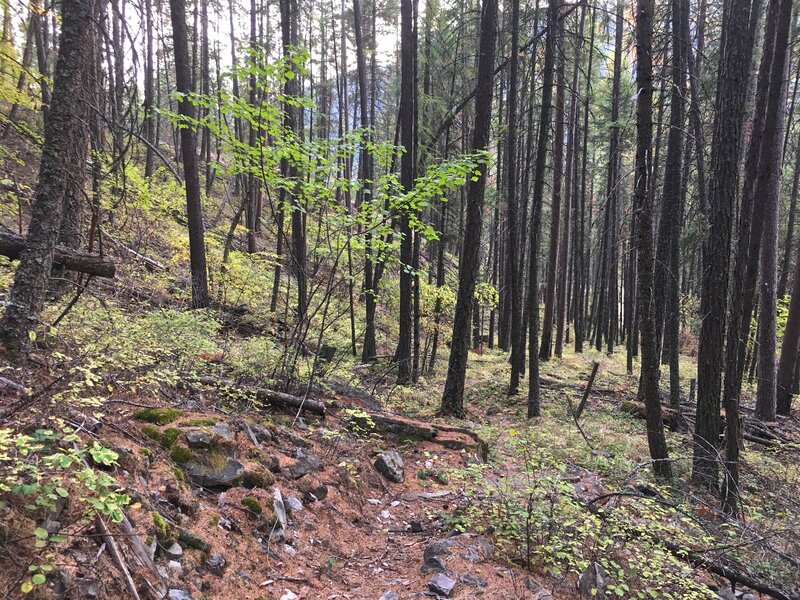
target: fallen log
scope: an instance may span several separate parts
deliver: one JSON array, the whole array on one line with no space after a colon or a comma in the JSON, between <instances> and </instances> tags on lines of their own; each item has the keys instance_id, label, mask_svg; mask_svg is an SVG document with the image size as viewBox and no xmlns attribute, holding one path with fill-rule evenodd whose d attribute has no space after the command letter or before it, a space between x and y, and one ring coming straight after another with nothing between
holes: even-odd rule
<instances>
[{"instance_id":1,"label":"fallen log","mask_svg":"<svg viewBox=\"0 0 800 600\"><path fill-rule=\"evenodd\" d=\"M622 410L638 418L645 419L645 403L633 400L627 400L622 402L621 406ZM680 422L680 413L674 409L665 406L661 406L661 414L663 422L670 427L677 426Z\"/></svg>"},{"instance_id":2,"label":"fallen log","mask_svg":"<svg viewBox=\"0 0 800 600\"><path fill-rule=\"evenodd\" d=\"M592 366L592 370L585 390L580 403L574 416L576 424L579 420L584 410L593 386L594 381L600 364L598 361L593 361Z\"/></svg>"},{"instance_id":3,"label":"fallen log","mask_svg":"<svg viewBox=\"0 0 800 600\"><path fill-rule=\"evenodd\" d=\"M233 381L210 376L200 376L196 379L200 384L217 387L226 387L254 394L258 400L275 406L290 407L296 409L300 409L322 415L324 417L326 410L325 402L309 398L305 398L264 388L240 385Z\"/></svg>"},{"instance_id":4,"label":"fallen log","mask_svg":"<svg viewBox=\"0 0 800 600\"><path fill-rule=\"evenodd\" d=\"M0 377L0 394L5 394L17 396L23 398L27 398L30 394L29 390L23 386L17 383L3 377Z\"/></svg>"},{"instance_id":5,"label":"fallen log","mask_svg":"<svg viewBox=\"0 0 800 600\"><path fill-rule=\"evenodd\" d=\"M61 246L56 245L53 262L69 270L106 278L113 278L116 270L116 264L111 258L87 253ZM0 254L14 260L19 258L25 247L26 239L22 236L6 232L0 232Z\"/></svg>"}]
</instances>

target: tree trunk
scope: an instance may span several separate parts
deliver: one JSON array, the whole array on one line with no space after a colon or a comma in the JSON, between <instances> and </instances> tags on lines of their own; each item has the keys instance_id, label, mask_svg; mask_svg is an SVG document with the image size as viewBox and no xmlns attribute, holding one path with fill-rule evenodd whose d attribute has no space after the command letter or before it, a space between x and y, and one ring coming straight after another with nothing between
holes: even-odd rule
<instances>
[{"instance_id":1,"label":"tree trunk","mask_svg":"<svg viewBox=\"0 0 800 600\"><path fill-rule=\"evenodd\" d=\"M796 259L794 278L794 287L791 299L787 323L783 338L777 376L777 414L789 416L791 408L793 387L793 381L800 352L800 251Z\"/></svg>"},{"instance_id":2,"label":"tree trunk","mask_svg":"<svg viewBox=\"0 0 800 600\"><path fill-rule=\"evenodd\" d=\"M448 371L441 406L442 414L461 417L465 415L463 397L468 352L470 315L478 268L479 249L482 227L484 194L486 182L486 164L481 164L477 181L469 181L467 193L467 207L465 237L475 243L463 244L459 264L459 282ZM497 6L496 0L484 0L482 8L477 76L478 88L475 99L475 125L473 133L472 151L483 151L488 148L490 131L495 53Z\"/></svg>"},{"instance_id":3,"label":"tree trunk","mask_svg":"<svg viewBox=\"0 0 800 600\"><path fill-rule=\"evenodd\" d=\"M192 284L192 308L203 308L209 306L206 257L197 153L196 146L196 134L192 124L180 128L181 150L184 170L190 250L190 264ZM181 96L178 106L179 115L191 124L194 118L194 108L188 97L193 91L186 19L185 0L170 0L170 8L173 31L176 78L176 89Z\"/></svg>"},{"instance_id":4,"label":"tree trunk","mask_svg":"<svg viewBox=\"0 0 800 600\"><path fill-rule=\"evenodd\" d=\"M765 127L759 183L763 177L765 193L763 197L764 226L760 260L759 310L759 331L758 382L755 411L756 416L765 421L774 421L776 417L776 377L778 222L780 202L782 154L789 64L789 47L792 19L792 0L772 1L769 6L768 17L774 14L776 19L774 51L770 69L770 88Z\"/></svg>"},{"instance_id":5,"label":"tree trunk","mask_svg":"<svg viewBox=\"0 0 800 600\"><path fill-rule=\"evenodd\" d=\"M565 59L563 49L563 26L559 20L554 32L556 36L556 90L553 156L553 175L550 238L549 246L547 280L545 292L544 311L539 358L544 361L550 358L552 354L552 339L555 311L555 294L559 246L559 231L560 227L563 173L563 155L565 88Z\"/></svg>"},{"instance_id":6,"label":"tree trunk","mask_svg":"<svg viewBox=\"0 0 800 600\"><path fill-rule=\"evenodd\" d=\"M728 266L731 242L732 218L738 187L742 124L745 105L753 43L748 24L752 4L756 6L760 0L731 0L724 5L722 50L720 54L719 71L711 160L711 176L707 191L710 226L704 245L704 263L701 311L702 321L698 355L698 381L697 414L694 434L693 477L698 483L717 489L719 468L717 454L719 432L722 359L720 349L724 347L729 273Z\"/></svg>"},{"instance_id":7,"label":"tree trunk","mask_svg":"<svg viewBox=\"0 0 800 600\"><path fill-rule=\"evenodd\" d=\"M45 122L45 133L36 192L26 244L22 252L2 324L0 335L11 358L22 359L32 343L30 333L35 327L44 304L47 288L68 194L82 184L88 143L87 116L91 75L94 63L94 46L95 0L62 0L62 30L49 114Z\"/></svg>"},{"instance_id":8,"label":"tree trunk","mask_svg":"<svg viewBox=\"0 0 800 600\"><path fill-rule=\"evenodd\" d=\"M519 249L520 234L518 222L519 211L517 197L517 115L518 93L519 45L519 0L512 0L511 11L511 58L509 66L508 115L507 148L506 152L508 220L508 234L507 251L504 263L506 280L510 302L511 374L508 395L514 395L518 393L521 369L521 321L522 283L519 277Z\"/></svg>"},{"instance_id":9,"label":"tree trunk","mask_svg":"<svg viewBox=\"0 0 800 600\"><path fill-rule=\"evenodd\" d=\"M529 384L527 404L527 418L540 416L539 361L539 350L538 337L539 329L538 258L540 242L541 210L543 202L549 132L551 127L552 91L555 69L555 58L557 45L559 0L549 0L548 5L547 30L543 71L543 83L532 200L532 215L530 235L528 290L528 372Z\"/></svg>"},{"instance_id":10,"label":"tree trunk","mask_svg":"<svg viewBox=\"0 0 800 600\"><path fill-rule=\"evenodd\" d=\"M635 169L635 189L634 202L638 220L638 309L641 316L641 387L645 403L648 443L655 475L667 479L672 477L661 412L658 378L659 368L658 350L656 346L653 279L652 207L650 203L648 168L651 162L652 142L652 96L653 92L652 53L653 0L636 0L636 44L637 66L636 70L637 98L636 124L637 138Z\"/></svg>"},{"instance_id":11,"label":"tree trunk","mask_svg":"<svg viewBox=\"0 0 800 600\"><path fill-rule=\"evenodd\" d=\"M416 148L414 143L415 137L415 51L416 47L415 32L415 0L401 0L401 81L400 114L401 145L405 150L401 158L400 185L405 192L409 192L413 187ZM412 367L412 289L412 269L414 234L410 225L411 215L404 211L399 220L401 238L400 263L399 335L396 356L398 368L397 380L399 384L411 383Z\"/></svg>"}]
</instances>

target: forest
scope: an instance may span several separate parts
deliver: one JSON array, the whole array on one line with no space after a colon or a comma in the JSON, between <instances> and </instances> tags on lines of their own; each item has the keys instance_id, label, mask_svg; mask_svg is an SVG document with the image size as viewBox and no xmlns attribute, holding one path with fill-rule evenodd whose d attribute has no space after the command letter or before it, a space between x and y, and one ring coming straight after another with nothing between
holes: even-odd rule
<instances>
[{"instance_id":1,"label":"forest","mask_svg":"<svg viewBox=\"0 0 800 600\"><path fill-rule=\"evenodd\" d=\"M459 598L565 600L578 598L800 600L800 235L800 16L791 0L0 0L0 597L41 599L242 600Z\"/></svg>"}]
</instances>

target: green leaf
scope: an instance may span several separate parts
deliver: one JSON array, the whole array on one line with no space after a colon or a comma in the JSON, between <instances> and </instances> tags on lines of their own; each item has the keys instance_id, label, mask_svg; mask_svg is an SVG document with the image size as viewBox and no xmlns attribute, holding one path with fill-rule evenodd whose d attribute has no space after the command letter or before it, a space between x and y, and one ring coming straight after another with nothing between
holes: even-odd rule
<instances>
[{"instance_id":1,"label":"green leaf","mask_svg":"<svg viewBox=\"0 0 800 600\"><path fill-rule=\"evenodd\" d=\"M38 527L34 530L34 534L38 539L45 540L49 537L48 531L41 527Z\"/></svg>"},{"instance_id":2,"label":"green leaf","mask_svg":"<svg viewBox=\"0 0 800 600\"><path fill-rule=\"evenodd\" d=\"M45 575L41 573L36 573L31 579L32 583L36 585L40 585L45 583L46 579Z\"/></svg>"}]
</instances>

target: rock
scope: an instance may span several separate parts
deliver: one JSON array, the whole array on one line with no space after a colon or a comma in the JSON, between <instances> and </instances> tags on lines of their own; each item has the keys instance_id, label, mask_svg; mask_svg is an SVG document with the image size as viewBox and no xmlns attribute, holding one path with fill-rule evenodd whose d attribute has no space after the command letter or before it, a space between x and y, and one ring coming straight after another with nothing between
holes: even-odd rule
<instances>
[{"instance_id":1,"label":"rock","mask_svg":"<svg viewBox=\"0 0 800 600\"><path fill-rule=\"evenodd\" d=\"M527 589L533 592L533 598L536 600L553 600L551 592L537 581L531 577L527 577L525 583Z\"/></svg>"},{"instance_id":2,"label":"rock","mask_svg":"<svg viewBox=\"0 0 800 600\"><path fill-rule=\"evenodd\" d=\"M276 473L280 471L280 462L276 456L263 452L257 459L258 462L272 473Z\"/></svg>"},{"instance_id":3,"label":"rock","mask_svg":"<svg viewBox=\"0 0 800 600\"><path fill-rule=\"evenodd\" d=\"M191 482L197 485L208 488L229 488L238 485L241 481L244 471L244 466L237 460L228 457L224 459L224 464L218 467L193 460L188 461L184 466L187 475Z\"/></svg>"},{"instance_id":4,"label":"rock","mask_svg":"<svg viewBox=\"0 0 800 600\"><path fill-rule=\"evenodd\" d=\"M437 573L428 584L429 590L437 594L447 597L449 597L457 582L453 579L441 573Z\"/></svg>"},{"instance_id":5,"label":"rock","mask_svg":"<svg viewBox=\"0 0 800 600\"><path fill-rule=\"evenodd\" d=\"M291 546L292 545L285 544L284 547L284 552L289 555L289 556L294 558L295 557L297 553L296 549Z\"/></svg>"},{"instance_id":6,"label":"rock","mask_svg":"<svg viewBox=\"0 0 800 600\"><path fill-rule=\"evenodd\" d=\"M207 449L211 448L213 441L211 435L204 430L199 428L186 431L186 442L189 447L195 449Z\"/></svg>"},{"instance_id":7,"label":"rock","mask_svg":"<svg viewBox=\"0 0 800 600\"><path fill-rule=\"evenodd\" d=\"M211 573L217 576L222 576L224 572L227 563L223 555L219 554L213 554L206 560L205 564L205 568Z\"/></svg>"},{"instance_id":8,"label":"rock","mask_svg":"<svg viewBox=\"0 0 800 600\"><path fill-rule=\"evenodd\" d=\"M223 421L219 421L211 427L212 432L222 438L228 442L233 442L235 439L235 434L231 429L228 423Z\"/></svg>"},{"instance_id":9,"label":"rock","mask_svg":"<svg viewBox=\"0 0 800 600\"><path fill-rule=\"evenodd\" d=\"M168 564L168 569L173 572L174 572L179 575L182 573L183 569L181 563L176 560L171 560Z\"/></svg>"},{"instance_id":10,"label":"rock","mask_svg":"<svg viewBox=\"0 0 800 600\"><path fill-rule=\"evenodd\" d=\"M398 594L394 592L388 591L386 592L385 592L380 596L379 600L398 600Z\"/></svg>"},{"instance_id":11,"label":"rock","mask_svg":"<svg viewBox=\"0 0 800 600\"><path fill-rule=\"evenodd\" d=\"M376 459L374 463L376 470L389 480L396 483L402 483L404 480L404 463L402 458L398 452L394 451L384 451Z\"/></svg>"},{"instance_id":12,"label":"rock","mask_svg":"<svg viewBox=\"0 0 800 600\"><path fill-rule=\"evenodd\" d=\"M602 566L593 561L579 577L578 582L578 586L581 593L589 597L596 598L599 600L605 598L605 588L607 584L607 578L606 573Z\"/></svg>"},{"instance_id":13,"label":"rock","mask_svg":"<svg viewBox=\"0 0 800 600\"><path fill-rule=\"evenodd\" d=\"M718 598L722 600L737 600L735 593L731 589L727 588L721 588L718 592Z\"/></svg>"},{"instance_id":14,"label":"rock","mask_svg":"<svg viewBox=\"0 0 800 600\"><path fill-rule=\"evenodd\" d=\"M431 573L441 573L447 571L447 569L443 562L439 558L435 557L427 557L420 568L420 572L424 574Z\"/></svg>"},{"instance_id":15,"label":"rock","mask_svg":"<svg viewBox=\"0 0 800 600\"><path fill-rule=\"evenodd\" d=\"M179 529L178 540L187 547L199 550L204 552L208 552L210 548L210 544L189 531L184 529Z\"/></svg>"},{"instance_id":16,"label":"rock","mask_svg":"<svg viewBox=\"0 0 800 600\"><path fill-rule=\"evenodd\" d=\"M280 430L281 434L287 438L295 447L300 448L307 448L309 445L307 441L291 432L287 427L281 427Z\"/></svg>"},{"instance_id":17,"label":"rock","mask_svg":"<svg viewBox=\"0 0 800 600\"><path fill-rule=\"evenodd\" d=\"M168 590L167 597L168 600L193 600L191 594L185 590L175 588Z\"/></svg>"},{"instance_id":18,"label":"rock","mask_svg":"<svg viewBox=\"0 0 800 600\"><path fill-rule=\"evenodd\" d=\"M484 587L487 585L487 581L471 573L466 573L459 578L459 582L469 585L477 587Z\"/></svg>"},{"instance_id":19,"label":"rock","mask_svg":"<svg viewBox=\"0 0 800 600\"><path fill-rule=\"evenodd\" d=\"M322 469L322 463L314 454L306 453L299 448L296 454L298 460L288 468L289 476L293 479L299 479L311 473L318 471Z\"/></svg>"},{"instance_id":20,"label":"rock","mask_svg":"<svg viewBox=\"0 0 800 600\"><path fill-rule=\"evenodd\" d=\"M57 569L48 576L48 588L50 589L57 600L67 600L70 587L70 578L68 572L63 569Z\"/></svg>"},{"instance_id":21,"label":"rock","mask_svg":"<svg viewBox=\"0 0 800 600\"><path fill-rule=\"evenodd\" d=\"M255 438L259 443L266 444L271 444L274 438L274 436L271 430L267 428L257 424L248 424L249 428Z\"/></svg>"},{"instance_id":22,"label":"rock","mask_svg":"<svg viewBox=\"0 0 800 600\"><path fill-rule=\"evenodd\" d=\"M410 521L409 524L409 531L413 533L421 533L425 530L424 529L422 525L419 521Z\"/></svg>"},{"instance_id":23,"label":"rock","mask_svg":"<svg viewBox=\"0 0 800 600\"><path fill-rule=\"evenodd\" d=\"M99 579L77 578L76 582L84 598L89 599L99 599L102 593L103 585Z\"/></svg>"},{"instance_id":24,"label":"rock","mask_svg":"<svg viewBox=\"0 0 800 600\"><path fill-rule=\"evenodd\" d=\"M387 510L382 510L380 514L380 517L385 520L385 519L389 519L391 516L390 512Z\"/></svg>"},{"instance_id":25,"label":"rock","mask_svg":"<svg viewBox=\"0 0 800 600\"><path fill-rule=\"evenodd\" d=\"M43 521L38 525L52 535L57 533L61 528L61 522L53 519L49 517L45 517Z\"/></svg>"},{"instance_id":26,"label":"rock","mask_svg":"<svg viewBox=\"0 0 800 600\"><path fill-rule=\"evenodd\" d=\"M366 500L369 504L374 505L376 506L381 504L381 501L378 499L370 498Z\"/></svg>"},{"instance_id":27,"label":"rock","mask_svg":"<svg viewBox=\"0 0 800 600\"><path fill-rule=\"evenodd\" d=\"M300 512L304 509L302 501L298 498L294 496L287 496L284 501L285 506L292 512Z\"/></svg>"},{"instance_id":28,"label":"rock","mask_svg":"<svg viewBox=\"0 0 800 600\"><path fill-rule=\"evenodd\" d=\"M300 597L299 596L290 590L286 589L288 590L284 590L284 594L280 597L280 600L296 600Z\"/></svg>"},{"instance_id":29,"label":"rock","mask_svg":"<svg viewBox=\"0 0 800 600\"><path fill-rule=\"evenodd\" d=\"M486 538L472 534L459 534L439 540L434 540L428 545L424 551L423 556L426 559L444 554L453 554L458 553L461 558L473 562L480 562L488 558L492 555L492 543Z\"/></svg>"},{"instance_id":30,"label":"rock","mask_svg":"<svg viewBox=\"0 0 800 600\"><path fill-rule=\"evenodd\" d=\"M165 555L170 559L176 560L182 558L183 554L183 549L179 543L175 542L168 548L164 548L162 549Z\"/></svg>"},{"instance_id":31,"label":"rock","mask_svg":"<svg viewBox=\"0 0 800 600\"><path fill-rule=\"evenodd\" d=\"M741 598L740 600L757 600L757 599L754 595L749 593L745 593Z\"/></svg>"},{"instance_id":32,"label":"rock","mask_svg":"<svg viewBox=\"0 0 800 600\"><path fill-rule=\"evenodd\" d=\"M303 500L308 503L324 500L328 494L328 487L317 480L307 479L300 482L297 489L302 493Z\"/></svg>"},{"instance_id":33,"label":"rock","mask_svg":"<svg viewBox=\"0 0 800 600\"><path fill-rule=\"evenodd\" d=\"M279 489L275 487L273 494L273 509L281 529L285 529L288 525L288 520L285 506L282 495Z\"/></svg>"}]
</instances>

